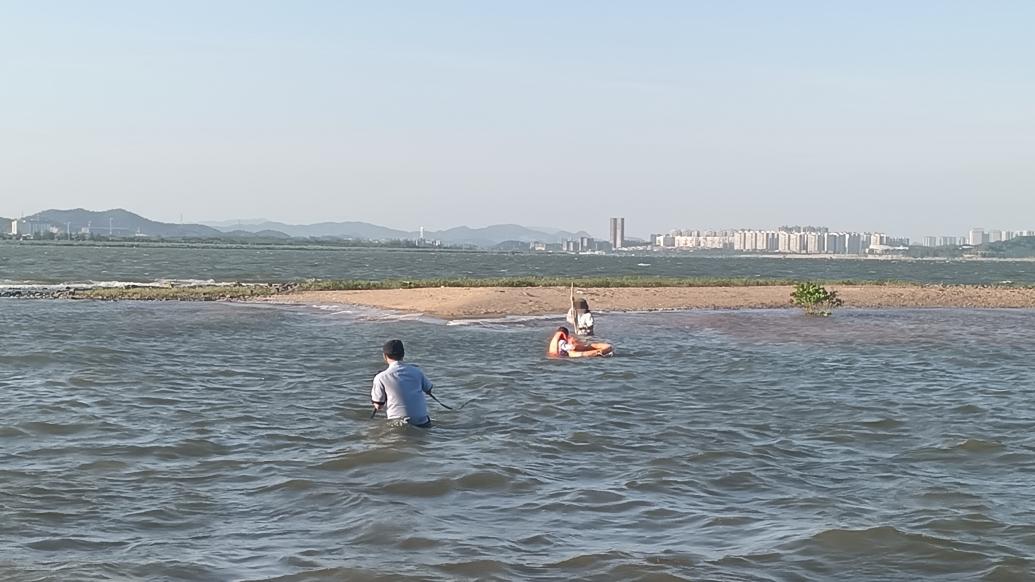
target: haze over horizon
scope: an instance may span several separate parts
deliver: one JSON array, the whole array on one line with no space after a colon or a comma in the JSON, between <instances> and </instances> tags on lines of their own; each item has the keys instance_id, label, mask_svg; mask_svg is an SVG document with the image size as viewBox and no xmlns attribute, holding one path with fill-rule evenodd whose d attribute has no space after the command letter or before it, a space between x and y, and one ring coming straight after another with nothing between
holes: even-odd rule
<instances>
[{"instance_id":1,"label":"haze over horizon","mask_svg":"<svg viewBox=\"0 0 1035 582\"><path fill-rule=\"evenodd\" d=\"M856 5L813 2L763 3L654 2L603 6L591 2L495 4L473 2L372 4L310 1L289 4L237 0L214 3L187 1L161 5L118 1L0 4L0 216L55 208L124 209L164 222L211 222L259 216L286 223L360 221L407 230L514 223L604 234L609 216L624 216L630 237L680 228L774 227L784 224L812 224L847 230L879 230L904 236L961 234L972 227L1035 230L1035 72L1030 65L1035 3L873 2Z\"/></svg>"}]
</instances>

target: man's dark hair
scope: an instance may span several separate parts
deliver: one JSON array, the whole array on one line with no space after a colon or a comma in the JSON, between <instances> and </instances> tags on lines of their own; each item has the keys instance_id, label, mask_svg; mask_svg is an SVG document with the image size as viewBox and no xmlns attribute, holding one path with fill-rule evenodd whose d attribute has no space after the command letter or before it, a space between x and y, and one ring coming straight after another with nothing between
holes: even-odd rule
<instances>
[{"instance_id":1,"label":"man's dark hair","mask_svg":"<svg viewBox=\"0 0 1035 582\"><path fill-rule=\"evenodd\" d=\"M404 359L404 350L403 341L396 339L386 341L383 347L383 353L390 359L398 361Z\"/></svg>"},{"instance_id":2,"label":"man's dark hair","mask_svg":"<svg viewBox=\"0 0 1035 582\"><path fill-rule=\"evenodd\" d=\"M562 327L558 327L556 331L558 331L562 332L566 335L570 335L570 330L569 332L568 328L561 326Z\"/></svg>"}]
</instances>

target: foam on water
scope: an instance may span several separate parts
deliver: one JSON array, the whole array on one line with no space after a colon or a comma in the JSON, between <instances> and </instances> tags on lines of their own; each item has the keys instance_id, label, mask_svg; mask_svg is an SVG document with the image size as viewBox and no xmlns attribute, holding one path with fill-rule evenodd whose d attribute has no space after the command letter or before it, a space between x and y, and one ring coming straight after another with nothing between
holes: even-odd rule
<instances>
[{"instance_id":1,"label":"foam on water","mask_svg":"<svg viewBox=\"0 0 1035 582\"><path fill-rule=\"evenodd\" d=\"M83 290L101 288L159 287L188 287L211 286L229 286L238 284L234 282L218 282L212 279L159 279L155 280L135 282L131 281L108 280L104 281L70 281L59 283L45 283L29 281L0 280L0 290L17 290L54 291L72 289Z\"/></svg>"}]
</instances>

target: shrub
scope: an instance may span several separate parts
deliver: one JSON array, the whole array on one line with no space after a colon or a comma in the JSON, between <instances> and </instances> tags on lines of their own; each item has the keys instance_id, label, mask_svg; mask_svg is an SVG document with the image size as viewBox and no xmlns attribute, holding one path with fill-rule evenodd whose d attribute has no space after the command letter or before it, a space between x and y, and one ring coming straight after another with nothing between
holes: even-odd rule
<instances>
[{"instance_id":1,"label":"shrub","mask_svg":"<svg viewBox=\"0 0 1035 582\"><path fill-rule=\"evenodd\" d=\"M840 306L844 303L837 295L837 291L829 291L817 283L806 282L796 284L791 294L791 304L801 307L807 315L829 316L832 309Z\"/></svg>"}]
</instances>

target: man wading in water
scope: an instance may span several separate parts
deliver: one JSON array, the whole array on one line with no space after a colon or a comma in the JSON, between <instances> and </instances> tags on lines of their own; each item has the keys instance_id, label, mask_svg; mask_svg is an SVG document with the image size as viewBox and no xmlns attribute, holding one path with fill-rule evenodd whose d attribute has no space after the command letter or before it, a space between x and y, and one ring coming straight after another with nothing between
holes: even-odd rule
<instances>
[{"instance_id":1,"label":"man wading in water","mask_svg":"<svg viewBox=\"0 0 1035 582\"><path fill-rule=\"evenodd\" d=\"M403 420L419 427L426 428L432 425L428 412L426 395L430 395L433 387L431 382L417 366L403 363L404 349L402 340L388 340L383 347L383 358L389 367L375 376L371 393L371 400L374 407L374 414L387 406L387 416L389 420Z\"/></svg>"}]
</instances>

